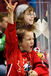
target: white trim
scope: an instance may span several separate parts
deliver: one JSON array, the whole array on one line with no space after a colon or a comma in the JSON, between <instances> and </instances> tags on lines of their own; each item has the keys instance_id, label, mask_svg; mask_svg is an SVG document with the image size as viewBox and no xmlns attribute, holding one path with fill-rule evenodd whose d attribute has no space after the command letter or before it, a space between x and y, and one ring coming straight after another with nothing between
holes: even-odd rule
<instances>
[{"instance_id":1,"label":"white trim","mask_svg":"<svg viewBox=\"0 0 51 76\"><path fill-rule=\"evenodd\" d=\"M13 65L12 63L8 72L7 76L9 76L11 69Z\"/></svg>"}]
</instances>

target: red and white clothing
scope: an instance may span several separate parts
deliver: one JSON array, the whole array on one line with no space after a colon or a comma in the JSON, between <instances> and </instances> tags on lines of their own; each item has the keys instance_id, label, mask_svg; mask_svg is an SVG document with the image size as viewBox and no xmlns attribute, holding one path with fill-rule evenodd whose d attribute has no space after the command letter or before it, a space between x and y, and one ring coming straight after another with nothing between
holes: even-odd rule
<instances>
[{"instance_id":1,"label":"red and white clothing","mask_svg":"<svg viewBox=\"0 0 51 76\"><path fill-rule=\"evenodd\" d=\"M31 69L32 69L38 73L38 76L49 76L49 74L48 70L45 65L43 65L40 59L36 53L36 52L32 50L31 52L27 54L27 52L23 52L23 54L21 51L18 47L18 39L16 33L16 23L14 24L9 24L9 22L5 33L6 37L5 44L6 56L7 62L7 66L10 65L7 76L25 76L24 66L27 62L27 65L30 61Z\"/></svg>"}]
</instances>

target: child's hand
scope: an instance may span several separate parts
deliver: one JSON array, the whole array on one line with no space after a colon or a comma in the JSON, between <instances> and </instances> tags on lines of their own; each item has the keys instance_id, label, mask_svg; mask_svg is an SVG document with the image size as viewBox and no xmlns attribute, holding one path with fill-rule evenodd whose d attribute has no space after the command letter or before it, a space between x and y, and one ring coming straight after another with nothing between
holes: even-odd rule
<instances>
[{"instance_id":1,"label":"child's hand","mask_svg":"<svg viewBox=\"0 0 51 76\"><path fill-rule=\"evenodd\" d=\"M17 4L19 3L15 2L14 5L11 3L11 0L9 0L9 2L6 0L4 0L7 5L6 9L8 10L8 23L14 24L14 13L13 13Z\"/></svg>"},{"instance_id":2,"label":"child's hand","mask_svg":"<svg viewBox=\"0 0 51 76\"><path fill-rule=\"evenodd\" d=\"M35 70L30 70L29 72L29 76L38 76L37 72L33 71Z\"/></svg>"},{"instance_id":3,"label":"child's hand","mask_svg":"<svg viewBox=\"0 0 51 76\"><path fill-rule=\"evenodd\" d=\"M6 9L7 9L9 13L10 13L14 12L15 8L18 3L19 2L15 2L13 6L12 2L11 4L11 0L9 0L9 4L7 1L8 0L4 0L7 5Z\"/></svg>"}]
</instances>

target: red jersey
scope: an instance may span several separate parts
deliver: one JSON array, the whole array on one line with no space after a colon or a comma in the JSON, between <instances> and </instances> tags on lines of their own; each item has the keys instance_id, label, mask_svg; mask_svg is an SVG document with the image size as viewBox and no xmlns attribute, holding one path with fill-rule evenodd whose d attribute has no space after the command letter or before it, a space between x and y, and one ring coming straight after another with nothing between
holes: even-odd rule
<instances>
[{"instance_id":1,"label":"red jersey","mask_svg":"<svg viewBox=\"0 0 51 76\"><path fill-rule=\"evenodd\" d=\"M9 68L7 76L25 76L26 72L25 69L26 65L27 67L30 62L31 69L37 72L38 74L38 76L49 76L49 74L48 70L45 65L43 65L40 59L36 53L36 52L32 50L30 53L28 53L25 51L21 52L21 51L18 47L18 39L16 33L16 24L9 24L8 22L8 26L5 33L6 37L5 44L6 55L7 63L7 67L9 64Z\"/></svg>"}]
</instances>

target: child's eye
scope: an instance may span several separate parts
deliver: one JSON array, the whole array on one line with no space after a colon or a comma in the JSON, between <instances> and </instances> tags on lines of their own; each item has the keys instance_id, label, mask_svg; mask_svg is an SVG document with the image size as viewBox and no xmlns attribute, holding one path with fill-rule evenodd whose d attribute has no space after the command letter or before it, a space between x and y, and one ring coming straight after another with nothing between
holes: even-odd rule
<instances>
[{"instance_id":1,"label":"child's eye","mask_svg":"<svg viewBox=\"0 0 51 76\"><path fill-rule=\"evenodd\" d=\"M34 38L30 39L26 39L29 40L34 40Z\"/></svg>"},{"instance_id":2,"label":"child's eye","mask_svg":"<svg viewBox=\"0 0 51 76\"><path fill-rule=\"evenodd\" d=\"M29 16L32 15L33 16L35 14L25 14Z\"/></svg>"},{"instance_id":3,"label":"child's eye","mask_svg":"<svg viewBox=\"0 0 51 76\"><path fill-rule=\"evenodd\" d=\"M28 39L26 40L30 40L32 39Z\"/></svg>"}]
</instances>

